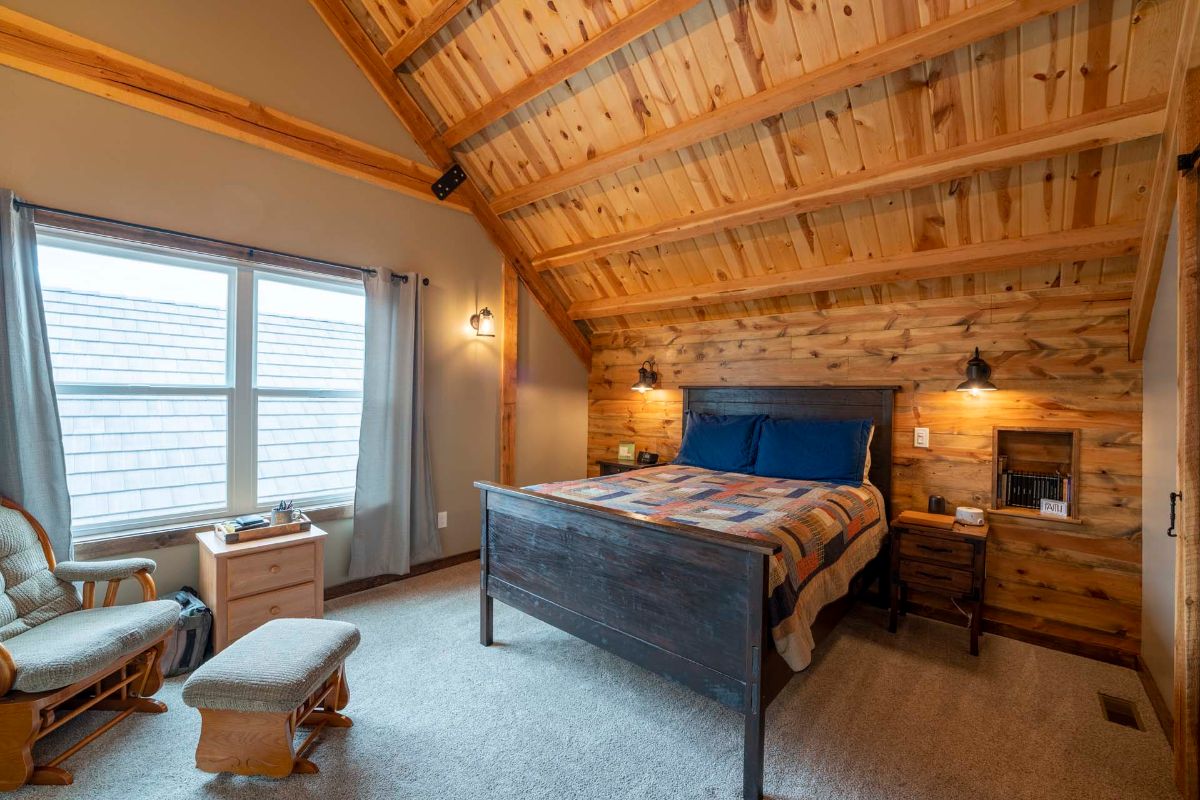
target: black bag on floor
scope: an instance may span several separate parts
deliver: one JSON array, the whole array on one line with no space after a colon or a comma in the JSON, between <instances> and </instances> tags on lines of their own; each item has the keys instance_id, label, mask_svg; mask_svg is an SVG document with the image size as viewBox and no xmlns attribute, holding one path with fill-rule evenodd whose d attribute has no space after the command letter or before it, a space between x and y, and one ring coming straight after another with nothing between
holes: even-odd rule
<instances>
[{"instance_id":1,"label":"black bag on floor","mask_svg":"<svg viewBox=\"0 0 1200 800\"><path fill-rule=\"evenodd\" d=\"M200 666L208 655L212 628L212 612L197 595L193 588L186 586L169 597L179 603L182 610L173 632L168 635L162 661L163 672L168 677L190 672Z\"/></svg>"}]
</instances>

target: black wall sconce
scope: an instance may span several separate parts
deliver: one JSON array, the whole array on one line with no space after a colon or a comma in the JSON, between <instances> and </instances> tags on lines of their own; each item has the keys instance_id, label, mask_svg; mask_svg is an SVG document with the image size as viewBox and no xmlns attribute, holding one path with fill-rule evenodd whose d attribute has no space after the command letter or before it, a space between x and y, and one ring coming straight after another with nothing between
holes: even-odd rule
<instances>
[{"instance_id":1,"label":"black wall sconce","mask_svg":"<svg viewBox=\"0 0 1200 800\"><path fill-rule=\"evenodd\" d=\"M980 392L996 391L997 387L990 381L992 371L990 365L982 358L978 347L976 347L973 355L967 363L965 371L965 380L957 386L957 392L968 392L974 396L978 396Z\"/></svg>"},{"instance_id":2,"label":"black wall sconce","mask_svg":"<svg viewBox=\"0 0 1200 800\"><path fill-rule=\"evenodd\" d=\"M639 370L639 374L637 382L630 388L643 394L653 389L658 380L658 374L654 369L653 361L645 360Z\"/></svg>"},{"instance_id":3,"label":"black wall sconce","mask_svg":"<svg viewBox=\"0 0 1200 800\"><path fill-rule=\"evenodd\" d=\"M489 308L484 307L470 317L470 325L475 331L477 336L484 337L495 337L495 319Z\"/></svg>"}]
</instances>

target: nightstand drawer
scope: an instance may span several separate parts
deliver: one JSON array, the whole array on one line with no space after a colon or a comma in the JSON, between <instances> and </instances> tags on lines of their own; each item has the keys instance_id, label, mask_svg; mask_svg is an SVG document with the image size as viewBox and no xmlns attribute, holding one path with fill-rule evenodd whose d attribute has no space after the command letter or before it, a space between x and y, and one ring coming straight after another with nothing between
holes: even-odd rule
<instances>
[{"instance_id":1,"label":"nightstand drawer","mask_svg":"<svg viewBox=\"0 0 1200 800\"><path fill-rule=\"evenodd\" d=\"M228 598L233 599L303 582L311 582L314 578L316 565L315 544L309 542L275 549L263 552L235 557L228 560Z\"/></svg>"},{"instance_id":2,"label":"nightstand drawer","mask_svg":"<svg viewBox=\"0 0 1200 800\"><path fill-rule=\"evenodd\" d=\"M929 563L902 560L900 564L900 577L903 581L962 594L967 594L972 590L972 572Z\"/></svg>"},{"instance_id":3,"label":"nightstand drawer","mask_svg":"<svg viewBox=\"0 0 1200 800\"><path fill-rule=\"evenodd\" d=\"M229 641L235 640L274 618L319 618L321 614L317 606L315 587L312 582L248 597L229 602L225 623Z\"/></svg>"},{"instance_id":4,"label":"nightstand drawer","mask_svg":"<svg viewBox=\"0 0 1200 800\"><path fill-rule=\"evenodd\" d=\"M908 532L903 532L900 537L900 552L902 557L934 561L954 566L960 566L968 569L972 567L974 558L974 548L970 542L950 540Z\"/></svg>"}]
</instances>

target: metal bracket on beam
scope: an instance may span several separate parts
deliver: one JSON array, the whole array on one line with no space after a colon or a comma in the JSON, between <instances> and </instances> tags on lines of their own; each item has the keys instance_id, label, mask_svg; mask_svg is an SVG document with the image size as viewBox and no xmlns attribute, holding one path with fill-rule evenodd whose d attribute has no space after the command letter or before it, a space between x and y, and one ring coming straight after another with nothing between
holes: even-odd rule
<instances>
[{"instance_id":1,"label":"metal bracket on beam","mask_svg":"<svg viewBox=\"0 0 1200 800\"><path fill-rule=\"evenodd\" d=\"M464 182L467 177L461 166L455 163L436 181L431 186L432 191L439 200L444 200L452 194L456 188Z\"/></svg>"},{"instance_id":2,"label":"metal bracket on beam","mask_svg":"<svg viewBox=\"0 0 1200 800\"><path fill-rule=\"evenodd\" d=\"M1177 157L1177 170L1180 172L1188 172L1195 168L1200 160L1200 146L1196 146L1198 147L1189 153L1179 154Z\"/></svg>"}]
</instances>

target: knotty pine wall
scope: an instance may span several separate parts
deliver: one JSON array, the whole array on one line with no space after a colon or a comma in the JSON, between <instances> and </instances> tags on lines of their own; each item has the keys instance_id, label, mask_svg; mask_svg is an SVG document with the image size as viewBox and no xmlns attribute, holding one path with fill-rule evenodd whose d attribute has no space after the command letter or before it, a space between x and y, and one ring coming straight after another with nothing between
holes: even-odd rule
<instances>
[{"instance_id":1,"label":"knotty pine wall","mask_svg":"<svg viewBox=\"0 0 1200 800\"><path fill-rule=\"evenodd\" d=\"M992 629L1033 640L1049 639L1075 650L1127 662L1137 653L1141 620L1141 420L1142 368L1127 358L1129 292L1126 287L1071 287L694 323L596 334L589 390L589 474L597 474L595 459L614 456L620 440L673 457L681 436L681 385L730 385L897 384L893 513L906 508L925 509L928 494L944 494L949 505L990 505L992 429L994 425L1069 427L1082 429L1080 496L1081 525L993 516L988 553L985 619ZM956 392L968 354L977 345L992 366L999 391L979 397ZM643 396L631 391L639 363L650 357L658 363L661 388ZM913 448L913 428L930 427L931 448Z\"/></svg>"}]
</instances>

